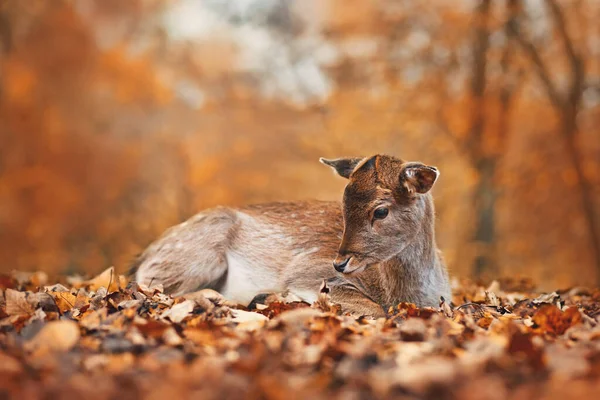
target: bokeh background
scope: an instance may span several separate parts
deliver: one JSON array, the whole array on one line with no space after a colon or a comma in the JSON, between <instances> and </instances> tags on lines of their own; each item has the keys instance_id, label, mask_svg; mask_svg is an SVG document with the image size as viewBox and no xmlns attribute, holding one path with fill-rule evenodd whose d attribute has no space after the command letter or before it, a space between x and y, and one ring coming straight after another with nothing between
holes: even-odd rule
<instances>
[{"instance_id":1,"label":"bokeh background","mask_svg":"<svg viewBox=\"0 0 600 400\"><path fill-rule=\"evenodd\" d=\"M257 0L0 0L0 270L42 270L50 273L97 272L111 265L124 272L133 257L166 228L204 208L219 204L235 205L273 200L340 199L344 183L316 160L321 156L390 154L439 166L442 175L434 191L438 215L437 236L453 275L474 277L529 276L545 289L600 282L600 0L528 1Z\"/></svg>"}]
</instances>

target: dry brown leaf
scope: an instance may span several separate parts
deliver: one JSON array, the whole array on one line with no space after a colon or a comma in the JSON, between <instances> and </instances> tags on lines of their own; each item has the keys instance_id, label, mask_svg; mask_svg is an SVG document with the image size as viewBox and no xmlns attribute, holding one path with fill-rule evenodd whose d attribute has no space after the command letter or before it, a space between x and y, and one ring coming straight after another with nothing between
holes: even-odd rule
<instances>
[{"instance_id":1,"label":"dry brown leaf","mask_svg":"<svg viewBox=\"0 0 600 400\"><path fill-rule=\"evenodd\" d=\"M48 286L44 286L44 291L49 292L69 292L70 290L66 287L63 285L59 283L56 284Z\"/></svg>"},{"instance_id":2,"label":"dry brown leaf","mask_svg":"<svg viewBox=\"0 0 600 400\"><path fill-rule=\"evenodd\" d=\"M556 306L549 304L544 304L534 315L532 319L537 326L538 330L544 333L548 333L558 335L562 335L567 329L582 322L582 317L576 307L571 307L564 311L559 310Z\"/></svg>"},{"instance_id":3,"label":"dry brown leaf","mask_svg":"<svg viewBox=\"0 0 600 400\"><path fill-rule=\"evenodd\" d=\"M27 351L31 352L34 357L41 357L56 352L64 352L69 350L74 347L80 337L80 331L77 323L69 320L61 320L47 323L34 338L26 343L25 347Z\"/></svg>"},{"instance_id":4,"label":"dry brown leaf","mask_svg":"<svg viewBox=\"0 0 600 400\"><path fill-rule=\"evenodd\" d=\"M559 301L560 300L560 296L557 292L553 292L551 293L545 293L540 295L535 299L533 299L533 303L538 304L546 303L553 304Z\"/></svg>"},{"instance_id":5,"label":"dry brown leaf","mask_svg":"<svg viewBox=\"0 0 600 400\"><path fill-rule=\"evenodd\" d=\"M554 376L556 378L567 382L573 379L585 377L591 370L591 365L587 358L589 352L587 349L575 348L568 348L560 344L551 344L545 351L545 358L548 368Z\"/></svg>"},{"instance_id":6,"label":"dry brown leaf","mask_svg":"<svg viewBox=\"0 0 600 400\"><path fill-rule=\"evenodd\" d=\"M150 287L138 282L136 284L139 289L139 291L148 297L152 297L156 294L165 292L162 284L155 284Z\"/></svg>"},{"instance_id":7,"label":"dry brown leaf","mask_svg":"<svg viewBox=\"0 0 600 400\"><path fill-rule=\"evenodd\" d=\"M17 285L17 284L16 280L12 277L7 275L1 274L0 275L0 289L5 289L9 288L14 289Z\"/></svg>"},{"instance_id":8,"label":"dry brown leaf","mask_svg":"<svg viewBox=\"0 0 600 400\"><path fill-rule=\"evenodd\" d=\"M168 327L164 332L162 336L162 338L165 344L169 346L178 346L182 344L183 342L182 338L179 336L173 327Z\"/></svg>"},{"instance_id":9,"label":"dry brown leaf","mask_svg":"<svg viewBox=\"0 0 600 400\"><path fill-rule=\"evenodd\" d=\"M312 307L325 312L330 312L336 314L341 314L341 307L331 301L330 290L325 280L323 280L320 287L318 296L316 301L312 304L311 308Z\"/></svg>"},{"instance_id":10,"label":"dry brown leaf","mask_svg":"<svg viewBox=\"0 0 600 400\"><path fill-rule=\"evenodd\" d=\"M269 319L264 315L256 312L252 312L234 309L230 310L233 317L232 321L237 323L237 328L244 331L255 331L263 327Z\"/></svg>"},{"instance_id":11,"label":"dry brown leaf","mask_svg":"<svg viewBox=\"0 0 600 400\"><path fill-rule=\"evenodd\" d=\"M42 287L47 284L48 280L48 276L45 272L41 271L32 272L18 271L12 271L12 276L18 283L34 290L38 288Z\"/></svg>"},{"instance_id":12,"label":"dry brown leaf","mask_svg":"<svg viewBox=\"0 0 600 400\"><path fill-rule=\"evenodd\" d=\"M13 377L17 376L23 372L23 365L18 360L11 356L0 351L0 374L4 377Z\"/></svg>"},{"instance_id":13,"label":"dry brown leaf","mask_svg":"<svg viewBox=\"0 0 600 400\"><path fill-rule=\"evenodd\" d=\"M5 290L5 295L6 305L5 312L10 316L26 315L30 315L34 313L34 308L27 299L27 292L20 292L9 288Z\"/></svg>"},{"instance_id":14,"label":"dry brown leaf","mask_svg":"<svg viewBox=\"0 0 600 400\"><path fill-rule=\"evenodd\" d=\"M533 342L533 338L531 334L522 332L518 329L513 327L507 350L509 354L517 355L526 359L534 368L539 369L543 368L544 363L543 360L543 351Z\"/></svg>"},{"instance_id":15,"label":"dry brown leaf","mask_svg":"<svg viewBox=\"0 0 600 400\"><path fill-rule=\"evenodd\" d=\"M77 293L74 303L74 308L79 309L81 309L89 305L90 301L90 299L87 293L82 289L80 289Z\"/></svg>"},{"instance_id":16,"label":"dry brown leaf","mask_svg":"<svg viewBox=\"0 0 600 400\"><path fill-rule=\"evenodd\" d=\"M89 309L80 316L79 323L81 326L89 330L93 330L98 328L107 318L108 312L106 308L104 308L97 310L93 310Z\"/></svg>"},{"instance_id":17,"label":"dry brown leaf","mask_svg":"<svg viewBox=\"0 0 600 400\"><path fill-rule=\"evenodd\" d=\"M257 300L254 311L224 305L221 297L211 293L174 298L155 289L141 292L142 287L134 283L111 293L102 286L94 292L80 282L81 288L43 293L9 291L7 298L24 299L34 312L4 317L0 322L0 331L11 333L1 338L2 349L9 351L5 376L16 382L32 382L32 386L46 394L46 382L60 382L60 390L68 394L75 378L79 390L102 384L136 391L132 397L141 396L158 383L180 390L184 398L191 389L197 397L201 386L206 397L223 396L233 387L239 389L232 398L248 395L260 397L267 393L288 398L292 392L299 397L322 397L324 389L329 397L394 397L399 393L414 397L437 398L439 393L470 393L469 387L482 389L483 382L491 382L497 392L513 395L515 377L524 384L549 385L556 382L595 380L600 370L600 326L595 320L600 310L600 293L592 290L566 291L559 303L555 294L546 296L535 293L505 293L493 284L494 297L481 286L461 287L463 305L455 308L443 301L440 309L420 308L411 303L401 303L391 309L391 317L375 320L331 313L333 305L325 292L317 309L302 302L288 302L285 294L273 294ZM60 320L56 302L66 316L75 320ZM265 382L277 387L267 390L260 386ZM507 299L529 299L516 304ZM6 308L6 301L0 301L0 312ZM27 381L31 370L38 376ZM483 391L480 398L489 398L490 393ZM550 300L551 304L530 299Z\"/></svg>"},{"instance_id":18,"label":"dry brown leaf","mask_svg":"<svg viewBox=\"0 0 600 400\"><path fill-rule=\"evenodd\" d=\"M116 275L114 267L109 267L101 273L95 277L89 280L82 282L82 285L88 287L92 291L96 291L101 288L105 288L109 292L113 292L119 290L120 278Z\"/></svg>"},{"instance_id":19,"label":"dry brown leaf","mask_svg":"<svg viewBox=\"0 0 600 400\"><path fill-rule=\"evenodd\" d=\"M74 308L75 304L77 300L77 296L69 292L48 292L54 299L61 313L64 313Z\"/></svg>"},{"instance_id":20,"label":"dry brown leaf","mask_svg":"<svg viewBox=\"0 0 600 400\"><path fill-rule=\"evenodd\" d=\"M494 292L489 290L486 290L485 293L486 301L487 305L498 307L500 306L500 301Z\"/></svg>"},{"instance_id":21,"label":"dry brown leaf","mask_svg":"<svg viewBox=\"0 0 600 400\"><path fill-rule=\"evenodd\" d=\"M401 324L399 329L400 335L403 341L421 341L425 340L426 330L427 332L427 327L423 319L417 318L409 318Z\"/></svg>"},{"instance_id":22,"label":"dry brown leaf","mask_svg":"<svg viewBox=\"0 0 600 400\"><path fill-rule=\"evenodd\" d=\"M170 327L170 325L159 321L153 320L143 320L138 323L134 324L140 332L142 334L147 337L152 338L158 338L162 337L163 333Z\"/></svg>"},{"instance_id":23,"label":"dry brown leaf","mask_svg":"<svg viewBox=\"0 0 600 400\"><path fill-rule=\"evenodd\" d=\"M313 308L303 307L301 308L296 308L280 314L274 318L270 321L269 325L275 326L281 324L288 326L294 326L299 327L304 325L310 322L315 317L323 315L323 312Z\"/></svg>"},{"instance_id":24,"label":"dry brown leaf","mask_svg":"<svg viewBox=\"0 0 600 400\"><path fill-rule=\"evenodd\" d=\"M161 314L161 318L168 319L172 322L179 323L191 314L194 309L196 303L191 300L186 300L182 302L174 305Z\"/></svg>"},{"instance_id":25,"label":"dry brown leaf","mask_svg":"<svg viewBox=\"0 0 600 400\"><path fill-rule=\"evenodd\" d=\"M143 302L142 300L124 300L117 304L117 308L120 309L133 308L137 308L144 303Z\"/></svg>"}]
</instances>

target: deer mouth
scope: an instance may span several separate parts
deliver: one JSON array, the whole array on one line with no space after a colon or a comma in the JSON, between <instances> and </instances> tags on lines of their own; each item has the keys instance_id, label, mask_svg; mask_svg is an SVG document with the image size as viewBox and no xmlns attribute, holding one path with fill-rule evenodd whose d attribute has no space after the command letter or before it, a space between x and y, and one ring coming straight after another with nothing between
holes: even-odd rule
<instances>
[{"instance_id":1,"label":"deer mouth","mask_svg":"<svg viewBox=\"0 0 600 400\"><path fill-rule=\"evenodd\" d=\"M341 273L345 275L360 273L366 269L371 265L381 262L378 258L374 257L375 251L364 253L353 253L352 255L342 258L339 254L333 262L333 266L337 272Z\"/></svg>"},{"instance_id":2,"label":"deer mouth","mask_svg":"<svg viewBox=\"0 0 600 400\"><path fill-rule=\"evenodd\" d=\"M343 271L343 274L349 275L359 273L365 270L368 266L368 264L361 262L357 260L353 257L354 258L351 258Z\"/></svg>"},{"instance_id":3,"label":"deer mouth","mask_svg":"<svg viewBox=\"0 0 600 400\"><path fill-rule=\"evenodd\" d=\"M363 265L365 266L360 266L354 269L346 271L344 271L344 274L348 275L352 275L360 273L364 271L367 267L367 265Z\"/></svg>"}]
</instances>

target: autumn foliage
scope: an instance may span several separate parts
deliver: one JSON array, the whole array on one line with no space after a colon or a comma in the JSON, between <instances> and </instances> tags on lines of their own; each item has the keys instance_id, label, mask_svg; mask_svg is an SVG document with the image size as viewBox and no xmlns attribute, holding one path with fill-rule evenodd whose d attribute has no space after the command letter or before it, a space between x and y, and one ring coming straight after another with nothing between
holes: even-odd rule
<instances>
[{"instance_id":1,"label":"autumn foliage","mask_svg":"<svg viewBox=\"0 0 600 400\"><path fill-rule=\"evenodd\" d=\"M539 293L526 281L495 281L487 288L467 282L455 282L453 303L441 302L439 308L418 308L405 302L389 309L386 318L348 317L328 298L326 286L313 305L296 300L292 294L273 294L247 308L230 304L215 292L206 290L175 298L164 294L161 286L149 287L129 282L111 268L90 280L70 276L64 283L49 284L44 273L18 273L0 278L0 393L11 398L166 398L309 398L534 399L595 398L599 394L600 362L598 319L600 312L600 291L577 287L564 292Z\"/></svg>"}]
</instances>

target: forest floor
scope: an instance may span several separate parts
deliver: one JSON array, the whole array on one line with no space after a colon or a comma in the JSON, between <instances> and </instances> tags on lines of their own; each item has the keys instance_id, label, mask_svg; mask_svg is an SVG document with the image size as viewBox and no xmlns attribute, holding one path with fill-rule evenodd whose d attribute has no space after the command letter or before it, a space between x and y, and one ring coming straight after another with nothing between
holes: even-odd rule
<instances>
[{"instance_id":1,"label":"forest floor","mask_svg":"<svg viewBox=\"0 0 600 400\"><path fill-rule=\"evenodd\" d=\"M453 304L442 303L439 309L417 308L411 304L401 304L389 310L388 317L375 320L341 315L339 307L331 303L324 287L318 301L311 305L275 294L249 308L229 306L216 296L198 294L174 299L164 294L160 287L147 288L130 282L110 269L90 280L66 278L62 284L49 285L45 273L19 273L0 277L0 398L72 398L79 399L134 398L169 399L189 398L228 399L248 398L265 399L324 398L533 399L598 398L600 391L600 289L574 288L554 293L537 293L528 281L498 280L485 287L467 282L455 284Z\"/></svg>"}]
</instances>

